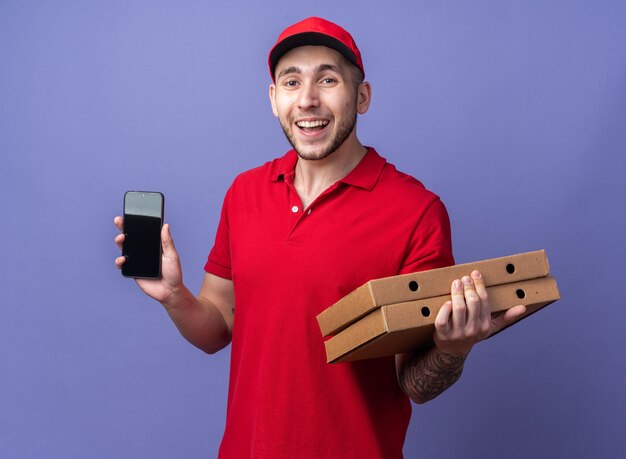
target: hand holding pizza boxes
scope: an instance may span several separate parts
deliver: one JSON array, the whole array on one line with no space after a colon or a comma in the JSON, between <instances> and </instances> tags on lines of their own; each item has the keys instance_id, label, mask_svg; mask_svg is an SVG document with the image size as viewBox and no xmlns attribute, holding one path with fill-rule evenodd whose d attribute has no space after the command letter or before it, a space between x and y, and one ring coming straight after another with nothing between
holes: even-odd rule
<instances>
[{"instance_id":1,"label":"hand holding pizza boxes","mask_svg":"<svg viewBox=\"0 0 626 459\"><path fill-rule=\"evenodd\" d=\"M430 343L434 329L434 321L441 306L450 299L450 286L453 280L468 275L474 270L480 271L488 291L492 313L499 313L519 304L525 305L527 310L522 319L560 298L555 279L549 275L549 266L545 250L537 251L397 276L373 280L363 285L318 315L317 319L323 336L335 335L325 342L328 363L350 361L378 357L414 350Z\"/></svg>"}]
</instances>

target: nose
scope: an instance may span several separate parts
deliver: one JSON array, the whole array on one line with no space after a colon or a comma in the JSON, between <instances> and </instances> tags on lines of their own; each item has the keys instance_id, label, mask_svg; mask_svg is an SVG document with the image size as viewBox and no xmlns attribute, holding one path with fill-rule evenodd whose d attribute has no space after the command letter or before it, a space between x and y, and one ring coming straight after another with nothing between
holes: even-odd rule
<instances>
[{"instance_id":1,"label":"nose","mask_svg":"<svg viewBox=\"0 0 626 459\"><path fill-rule=\"evenodd\" d=\"M298 102L298 106L301 110L305 110L318 107L319 105L319 90L316 84L306 82L308 83L303 83L299 92Z\"/></svg>"}]
</instances>

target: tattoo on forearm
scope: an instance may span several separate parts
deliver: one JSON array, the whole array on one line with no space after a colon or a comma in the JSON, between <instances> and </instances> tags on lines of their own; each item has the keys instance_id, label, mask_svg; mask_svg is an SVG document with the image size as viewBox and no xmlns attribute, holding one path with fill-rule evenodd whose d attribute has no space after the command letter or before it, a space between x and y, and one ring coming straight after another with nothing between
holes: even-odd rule
<instances>
[{"instance_id":1,"label":"tattoo on forearm","mask_svg":"<svg viewBox=\"0 0 626 459\"><path fill-rule=\"evenodd\" d=\"M400 373L399 382L401 387L408 396L417 403L423 403L434 398L451 386L460 378L463 368L465 358L440 352L435 349L430 349L411 358L404 365Z\"/></svg>"}]
</instances>

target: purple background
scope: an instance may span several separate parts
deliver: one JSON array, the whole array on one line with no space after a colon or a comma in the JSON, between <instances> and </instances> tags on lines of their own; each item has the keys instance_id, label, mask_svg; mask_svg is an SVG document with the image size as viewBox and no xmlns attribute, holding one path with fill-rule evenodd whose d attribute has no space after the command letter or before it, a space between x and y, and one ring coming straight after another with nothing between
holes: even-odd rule
<instances>
[{"instance_id":1,"label":"purple background","mask_svg":"<svg viewBox=\"0 0 626 459\"><path fill-rule=\"evenodd\" d=\"M450 458L609 458L623 449L626 368L623 291L625 270L626 36L626 1L518 1L316 2L309 7L297 2L121 1L4 1L0 2L0 207L2 211L0 281L0 456L7 458L214 458L223 429L227 390L229 351L208 357L182 340L159 305L144 296L114 268L113 217L121 212L123 192L129 189L161 190L166 195L166 216L181 254L187 286L197 292L205 259L212 244L223 194L237 173L284 153L288 146L268 104L266 55L282 27L312 14L343 23L359 43L373 90L371 111L359 120L360 138L443 197L452 218L456 261L463 262L546 248L564 299L477 348L468 360L463 378L454 388L426 406L416 406L404 451L407 457Z\"/></svg>"}]
</instances>

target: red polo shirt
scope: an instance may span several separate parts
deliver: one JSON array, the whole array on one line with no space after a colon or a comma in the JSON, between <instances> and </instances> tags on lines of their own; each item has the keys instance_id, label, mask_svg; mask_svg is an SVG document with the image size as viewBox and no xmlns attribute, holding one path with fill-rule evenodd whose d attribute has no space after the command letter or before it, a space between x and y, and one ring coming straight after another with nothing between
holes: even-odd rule
<instances>
[{"instance_id":1,"label":"red polo shirt","mask_svg":"<svg viewBox=\"0 0 626 459\"><path fill-rule=\"evenodd\" d=\"M315 318L317 314L370 279L446 266L453 264L448 216L440 199L415 179L398 171L371 148L355 169L320 195L308 208L304 209L293 184L297 155L293 150L280 158L238 176L226 195L215 243L204 270L234 282L235 308L226 428L220 450L220 458L400 458L411 412L410 402L398 385L393 357L338 364L326 364L323 341Z\"/></svg>"}]
</instances>

